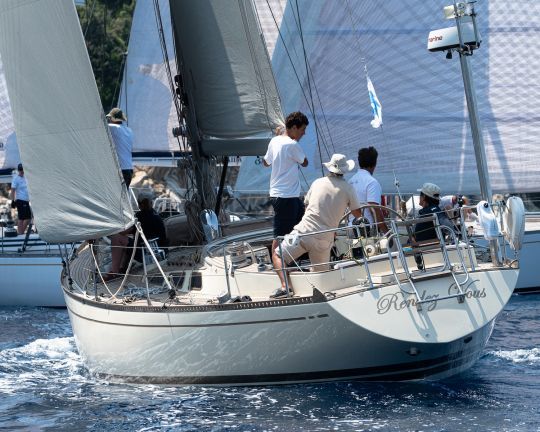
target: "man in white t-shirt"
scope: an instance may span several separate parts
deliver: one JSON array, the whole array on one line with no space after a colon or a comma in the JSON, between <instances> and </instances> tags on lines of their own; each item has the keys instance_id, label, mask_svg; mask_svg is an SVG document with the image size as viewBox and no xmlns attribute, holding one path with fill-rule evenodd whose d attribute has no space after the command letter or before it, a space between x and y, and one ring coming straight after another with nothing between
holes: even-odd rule
<instances>
[{"instance_id":1,"label":"man in white t-shirt","mask_svg":"<svg viewBox=\"0 0 540 432\"><path fill-rule=\"evenodd\" d=\"M113 108L106 117L109 123L109 130L117 151L118 158L123 177L127 187L130 185L133 173L132 155L133 141L133 133L130 128L123 124L127 119L122 110L118 108Z\"/></svg>"},{"instance_id":2,"label":"man in white t-shirt","mask_svg":"<svg viewBox=\"0 0 540 432\"><path fill-rule=\"evenodd\" d=\"M367 204L381 205L382 188L378 181L372 176L377 164L378 152L373 146L362 148L358 151L358 158L359 168L357 172L348 182L354 189L360 202ZM374 208L372 213L369 209L364 210L363 215L370 223L379 222L378 226L378 230L385 233L388 229L385 223L383 214L381 208Z\"/></svg>"},{"instance_id":3,"label":"man in white t-shirt","mask_svg":"<svg viewBox=\"0 0 540 432\"><path fill-rule=\"evenodd\" d=\"M270 140L266 154L263 159L264 166L272 168L270 183L270 196L274 212L274 237L282 236L291 232L293 227L301 220L304 212L304 205L300 199L299 166L304 167L308 166L308 161L298 142L304 134L309 122L306 116L300 112L293 112L287 116L285 123L286 131ZM273 240L272 251L277 247L277 241Z\"/></svg>"},{"instance_id":4,"label":"man in white t-shirt","mask_svg":"<svg viewBox=\"0 0 540 432\"><path fill-rule=\"evenodd\" d=\"M337 228L347 208L351 209L352 214L357 217L361 217L360 203L353 188L342 176L354 168L354 160L347 160L343 154L334 154L329 162L323 163L330 172L327 176L318 179L313 182L305 197L305 202L307 206L305 213L300 222L294 226L294 231L281 242L281 251L284 262L288 264L308 251L309 257L314 271L323 271L328 269L331 249L334 239L334 232L328 232L301 237L296 235L334 229ZM279 249L275 249L272 258L274 267L281 281L281 287L271 297L278 298L287 296L285 280L282 269L283 264Z\"/></svg>"},{"instance_id":5,"label":"man in white t-shirt","mask_svg":"<svg viewBox=\"0 0 540 432\"><path fill-rule=\"evenodd\" d=\"M19 163L18 166L18 173L12 180L9 197L12 201L12 207L17 207L17 214L18 222L17 229L18 235L24 234L32 218L31 208L29 202L29 194L26 179L24 176L24 172L23 165Z\"/></svg>"}]
</instances>

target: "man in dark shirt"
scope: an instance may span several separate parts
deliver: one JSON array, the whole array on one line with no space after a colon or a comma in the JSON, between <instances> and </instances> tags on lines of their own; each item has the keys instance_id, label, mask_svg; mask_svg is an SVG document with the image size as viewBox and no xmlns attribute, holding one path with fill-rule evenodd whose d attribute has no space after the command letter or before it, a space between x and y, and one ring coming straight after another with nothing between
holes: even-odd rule
<instances>
[{"instance_id":1,"label":"man in dark shirt","mask_svg":"<svg viewBox=\"0 0 540 432\"><path fill-rule=\"evenodd\" d=\"M445 213L439 206L441 189L438 186L432 183L425 183L420 190L420 205L422 208L418 213L418 219L432 214L436 214L440 225L445 225L453 230L454 226ZM414 238L417 243L432 240L438 239L435 229L434 221L429 221L427 222L421 222L416 224L414 232ZM414 255L419 270L423 270L425 268L421 252ZM443 230L443 236L445 233Z\"/></svg>"},{"instance_id":2,"label":"man in dark shirt","mask_svg":"<svg viewBox=\"0 0 540 432\"><path fill-rule=\"evenodd\" d=\"M106 281L122 276L126 269L133 250L134 242L133 238L129 237L130 234L135 234L136 229L133 225L132 227L120 233L111 236L111 268L109 272L103 275L103 279ZM149 198L143 197L138 200L139 210L135 213L136 219L140 222L142 230L147 240L157 239L158 246L161 247L167 246L167 242L165 226L161 218L153 209ZM143 241L139 236L136 247L137 247L134 258L136 261L141 262L143 258L142 249L146 247Z\"/></svg>"},{"instance_id":3,"label":"man in dark shirt","mask_svg":"<svg viewBox=\"0 0 540 432\"><path fill-rule=\"evenodd\" d=\"M440 198L440 188L436 185L432 183L425 183L420 190L420 206L423 208L418 212L418 217L427 216L432 214L436 214L440 225L444 225L452 229L455 227L439 206ZM420 242L428 240L437 239L437 235L432 221L417 223L416 225L414 233L416 242Z\"/></svg>"},{"instance_id":4,"label":"man in dark shirt","mask_svg":"<svg viewBox=\"0 0 540 432\"><path fill-rule=\"evenodd\" d=\"M142 230L148 240L155 239L157 238L158 247L163 247L167 246L167 241L165 227L164 223L160 216L153 210L150 200L145 197L138 201L140 211L135 213L136 218L140 222ZM137 246L137 250L134 259L142 263L142 248L144 244L143 240L139 237ZM129 246L133 246L133 241L131 241ZM132 232L136 229L133 227Z\"/></svg>"}]
</instances>

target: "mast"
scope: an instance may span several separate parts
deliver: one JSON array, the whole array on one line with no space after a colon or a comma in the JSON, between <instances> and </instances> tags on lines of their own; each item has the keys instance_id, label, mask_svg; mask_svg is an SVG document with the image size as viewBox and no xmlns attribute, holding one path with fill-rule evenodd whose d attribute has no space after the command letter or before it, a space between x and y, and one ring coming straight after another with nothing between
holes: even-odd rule
<instances>
[{"instance_id":1,"label":"mast","mask_svg":"<svg viewBox=\"0 0 540 432\"><path fill-rule=\"evenodd\" d=\"M476 14L472 3L467 3L465 7L469 6L471 10L467 13L466 9L462 14L459 10L455 0L454 0L453 5L457 29L460 43L459 54L464 87L474 148L479 179L481 195L482 199L491 202L492 193L487 164L487 160L483 138L480 118L478 112L477 101L473 78L470 66L470 57L473 53L473 49L478 48L480 43L478 35L476 20ZM475 37L475 45L465 45L463 39L462 18L467 15L471 17L473 25Z\"/></svg>"},{"instance_id":2,"label":"mast","mask_svg":"<svg viewBox=\"0 0 540 432\"><path fill-rule=\"evenodd\" d=\"M449 41L441 43L443 49L447 51L447 59L452 59L452 51L457 51L459 55L463 81L466 98L473 143L482 199L490 203L492 195L491 187L487 165L487 161L483 139L480 118L478 113L476 93L469 59L475 49L479 48L481 42L478 32L474 7L474 1L458 2L453 0L453 4L444 8L446 18L455 19L458 45L452 45L452 39L456 37L451 28L439 40L445 39ZM499 257L497 240L489 240L492 262L497 266L501 265ZM465 35L467 29L463 20L464 16L470 18L473 34Z\"/></svg>"}]
</instances>

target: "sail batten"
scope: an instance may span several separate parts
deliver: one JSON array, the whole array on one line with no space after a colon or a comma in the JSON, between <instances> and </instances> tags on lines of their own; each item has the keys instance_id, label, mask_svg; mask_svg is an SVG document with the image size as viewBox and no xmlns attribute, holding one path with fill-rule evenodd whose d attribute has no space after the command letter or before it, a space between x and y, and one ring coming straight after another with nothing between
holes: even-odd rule
<instances>
[{"instance_id":1,"label":"sail batten","mask_svg":"<svg viewBox=\"0 0 540 432\"><path fill-rule=\"evenodd\" d=\"M134 219L126 188L122 184L117 158L107 127L74 4L61 0L33 1L5 0L0 3L0 54L3 61L17 138L28 184L35 223L42 238L47 241L61 243L91 239L121 231L131 225Z\"/></svg>"}]
</instances>

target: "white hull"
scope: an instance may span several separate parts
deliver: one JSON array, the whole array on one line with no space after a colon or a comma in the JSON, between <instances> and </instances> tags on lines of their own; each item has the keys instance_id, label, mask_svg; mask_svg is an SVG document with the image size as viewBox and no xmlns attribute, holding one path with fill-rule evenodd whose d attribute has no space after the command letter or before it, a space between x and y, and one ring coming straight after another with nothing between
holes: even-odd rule
<instances>
[{"instance_id":1,"label":"white hull","mask_svg":"<svg viewBox=\"0 0 540 432\"><path fill-rule=\"evenodd\" d=\"M33 306L66 307L60 284L60 276L62 269L62 261L60 256L31 256L9 257L0 255L0 270L1 274L0 283L0 306Z\"/></svg>"},{"instance_id":2,"label":"white hull","mask_svg":"<svg viewBox=\"0 0 540 432\"><path fill-rule=\"evenodd\" d=\"M518 270L507 269L473 272L466 289L467 297L461 304L454 298L423 304L422 311L418 311L411 296L403 295L396 285L350 291L328 300L322 295L279 300L217 305L156 307L105 304L63 289L78 349L91 372L108 379L132 382L222 384L286 383L344 379L387 380L435 379L452 375L469 368L480 355L491 333L495 319L507 303L518 275ZM419 292L435 298L448 295L453 281L449 275L441 277L432 277L416 283ZM312 273L309 278L317 284L317 273Z\"/></svg>"},{"instance_id":3,"label":"white hull","mask_svg":"<svg viewBox=\"0 0 540 432\"><path fill-rule=\"evenodd\" d=\"M23 235L13 238L0 238L1 245L0 254L0 306L32 306L65 307L65 303L60 284L60 277L62 269L62 259L55 247L41 241L37 235L32 234L27 245L27 251L20 252L24 239Z\"/></svg>"},{"instance_id":4,"label":"white hull","mask_svg":"<svg viewBox=\"0 0 540 432\"><path fill-rule=\"evenodd\" d=\"M531 292L540 292L540 274L539 261L538 257L540 256L540 227L533 230L526 230L524 238L523 247L519 254L520 272L516 287L516 292L520 293Z\"/></svg>"}]
</instances>

